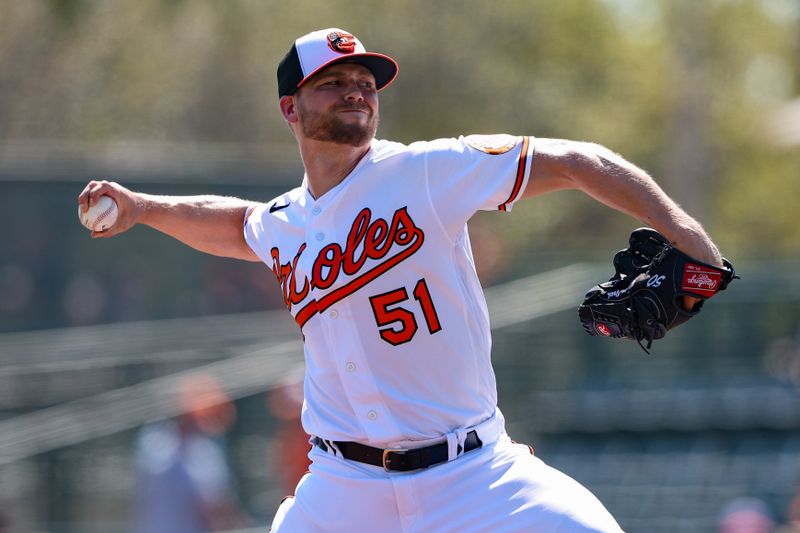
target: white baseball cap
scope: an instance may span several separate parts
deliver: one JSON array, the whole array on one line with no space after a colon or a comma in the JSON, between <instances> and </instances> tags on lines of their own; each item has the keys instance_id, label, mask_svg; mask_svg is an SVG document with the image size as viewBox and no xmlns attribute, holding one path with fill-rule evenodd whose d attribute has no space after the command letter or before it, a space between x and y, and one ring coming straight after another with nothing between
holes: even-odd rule
<instances>
[{"instance_id":1,"label":"white baseball cap","mask_svg":"<svg viewBox=\"0 0 800 533\"><path fill-rule=\"evenodd\" d=\"M279 93L280 97L294 94L296 90L312 76L329 65L340 62L347 62L361 64L370 70L375 77L377 90L379 90L389 85L397 75L398 67L394 59L382 54L368 52L360 41L350 33L338 28L330 28L312 32L297 39L279 64L277 74Z\"/></svg>"}]
</instances>

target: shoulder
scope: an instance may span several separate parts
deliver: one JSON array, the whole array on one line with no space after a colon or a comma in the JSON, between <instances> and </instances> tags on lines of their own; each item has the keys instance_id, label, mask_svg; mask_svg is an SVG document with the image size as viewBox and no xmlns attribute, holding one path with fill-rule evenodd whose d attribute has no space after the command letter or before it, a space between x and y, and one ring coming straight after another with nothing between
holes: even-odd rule
<instances>
[{"instance_id":1,"label":"shoulder","mask_svg":"<svg viewBox=\"0 0 800 533\"><path fill-rule=\"evenodd\" d=\"M442 151L457 150L463 146L462 137L457 138L444 138L432 140L422 140L413 142L409 144L393 141L375 139L372 144L372 157L373 161L378 161L392 157L405 155L410 156L420 155L432 152Z\"/></svg>"},{"instance_id":2,"label":"shoulder","mask_svg":"<svg viewBox=\"0 0 800 533\"><path fill-rule=\"evenodd\" d=\"M178 451L180 442L179 432L174 422L166 421L146 426L138 432L136 443L136 456L137 466L145 472L155 472L164 471Z\"/></svg>"},{"instance_id":3,"label":"shoulder","mask_svg":"<svg viewBox=\"0 0 800 533\"><path fill-rule=\"evenodd\" d=\"M278 196L263 204L268 209L273 209L282 205L296 204L303 198L305 189L301 186L299 186Z\"/></svg>"},{"instance_id":4,"label":"shoulder","mask_svg":"<svg viewBox=\"0 0 800 533\"><path fill-rule=\"evenodd\" d=\"M524 142L525 137L501 133L499 134L473 134L450 138L442 138L426 142L422 148L429 152L444 154L463 155L499 155L511 152Z\"/></svg>"},{"instance_id":5,"label":"shoulder","mask_svg":"<svg viewBox=\"0 0 800 533\"><path fill-rule=\"evenodd\" d=\"M371 152L370 156L371 162L376 163L389 159L406 156L413 156L418 150L413 149L416 143L409 145L399 142L380 139L374 139L371 146Z\"/></svg>"},{"instance_id":6,"label":"shoulder","mask_svg":"<svg viewBox=\"0 0 800 533\"><path fill-rule=\"evenodd\" d=\"M421 168L427 155L431 150L429 141L419 141L408 144L394 141L374 139L372 144L367 167L374 171L383 173L389 168L401 168L405 169L414 168Z\"/></svg>"},{"instance_id":7,"label":"shoulder","mask_svg":"<svg viewBox=\"0 0 800 533\"><path fill-rule=\"evenodd\" d=\"M432 162L465 161L481 160L486 156L496 156L506 154L514 155L514 149L523 144L526 137L516 136L505 134L474 134L455 137L418 141L407 144L384 140L373 140L371 163L378 163L397 158L406 158L413 159L422 157Z\"/></svg>"},{"instance_id":8,"label":"shoulder","mask_svg":"<svg viewBox=\"0 0 800 533\"><path fill-rule=\"evenodd\" d=\"M302 199L304 192L303 187L297 187L266 202L260 203L248 209L245 219L246 225L251 226L263 226L271 217L296 205Z\"/></svg>"}]
</instances>

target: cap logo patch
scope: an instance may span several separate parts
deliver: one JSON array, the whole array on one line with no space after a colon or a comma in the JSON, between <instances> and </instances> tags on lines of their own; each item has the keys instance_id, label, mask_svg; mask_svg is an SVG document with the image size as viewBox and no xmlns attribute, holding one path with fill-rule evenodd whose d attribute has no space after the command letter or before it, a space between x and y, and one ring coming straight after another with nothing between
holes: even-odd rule
<instances>
[{"instance_id":1,"label":"cap logo patch","mask_svg":"<svg viewBox=\"0 0 800 533\"><path fill-rule=\"evenodd\" d=\"M520 138L505 134L496 134L494 135L470 135L465 138L466 143L473 148L491 155L498 155L508 152L518 144Z\"/></svg>"},{"instance_id":2,"label":"cap logo patch","mask_svg":"<svg viewBox=\"0 0 800 533\"><path fill-rule=\"evenodd\" d=\"M355 38L353 35L343 32L335 31L328 34L328 45L333 51L344 54L354 53L356 44Z\"/></svg>"}]
</instances>

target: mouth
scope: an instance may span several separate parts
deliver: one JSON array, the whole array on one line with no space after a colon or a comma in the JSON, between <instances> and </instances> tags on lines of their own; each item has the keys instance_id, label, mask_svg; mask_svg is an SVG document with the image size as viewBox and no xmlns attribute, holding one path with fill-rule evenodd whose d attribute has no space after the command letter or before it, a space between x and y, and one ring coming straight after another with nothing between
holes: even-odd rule
<instances>
[{"instance_id":1,"label":"mouth","mask_svg":"<svg viewBox=\"0 0 800 533\"><path fill-rule=\"evenodd\" d=\"M370 113L369 108L363 107L342 107L337 109L338 112L347 113L361 113L369 115Z\"/></svg>"}]
</instances>

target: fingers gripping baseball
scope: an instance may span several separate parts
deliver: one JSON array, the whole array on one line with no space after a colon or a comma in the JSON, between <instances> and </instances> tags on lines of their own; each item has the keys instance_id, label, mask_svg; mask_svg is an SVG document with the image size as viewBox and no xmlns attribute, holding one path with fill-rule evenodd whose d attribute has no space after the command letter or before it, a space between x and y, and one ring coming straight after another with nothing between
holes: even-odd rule
<instances>
[{"instance_id":1,"label":"fingers gripping baseball","mask_svg":"<svg viewBox=\"0 0 800 533\"><path fill-rule=\"evenodd\" d=\"M93 230L91 234L92 238L108 238L124 232L136 224L140 215L142 208L135 193L116 183L105 180L97 181L92 179L78 196L79 212L84 213L99 202L101 197L108 196L117 204L117 218L113 225L103 231Z\"/></svg>"}]
</instances>

